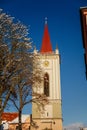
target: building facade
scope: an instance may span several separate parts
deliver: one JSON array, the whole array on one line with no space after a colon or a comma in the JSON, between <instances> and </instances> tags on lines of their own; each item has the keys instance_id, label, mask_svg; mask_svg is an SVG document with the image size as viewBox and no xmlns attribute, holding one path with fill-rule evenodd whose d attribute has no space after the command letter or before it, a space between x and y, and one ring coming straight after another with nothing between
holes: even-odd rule
<instances>
[{"instance_id":1,"label":"building facade","mask_svg":"<svg viewBox=\"0 0 87 130\"><path fill-rule=\"evenodd\" d=\"M50 39L50 37L48 29L47 21L46 19L45 24L44 33L42 41L42 44L40 52L37 52L37 50L34 50L34 53L38 54L40 58L40 62L41 66L42 67L44 71L43 78L44 78L41 84L42 88L41 86L37 91L42 94L45 94L47 97L49 102L46 106L45 104L44 112L39 111L37 105L33 103L32 104L32 121L34 121L36 125L36 127L32 127L31 125L31 130L62 130L62 110L61 105L62 107L61 96L61 92L60 75L60 57L58 49L58 46L55 50L54 52L52 49L52 45Z\"/></svg>"},{"instance_id":2,"label":"building facade","mask_svg":"<svg viewBox=\"0 0 87 130\"><path fill-rule=\"evenodd\" d=\"M85 70L86 76L86 80L87 78L87 7L81 7L80 10L81 24L82 37L83 41L84 53L84 57L86 72Z\"/></svg>"}]
</instances>

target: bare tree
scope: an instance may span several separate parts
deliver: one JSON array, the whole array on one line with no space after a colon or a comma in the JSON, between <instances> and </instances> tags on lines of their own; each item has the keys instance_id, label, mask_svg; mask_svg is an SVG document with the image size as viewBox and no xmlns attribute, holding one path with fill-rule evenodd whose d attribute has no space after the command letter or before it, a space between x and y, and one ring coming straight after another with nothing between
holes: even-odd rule
<instances>
[{"instance_id":1,"label":"bare tree","mask_svg":"<svg viewBox=\"0 0 87 130\"><path fill-rule=\"evenodd\" d=\"M13 73L11 73L11 69L13 69L12 67L11 60L12 62L13 63L11 54L9 49L9 45L6 43L9 43L9 38L10 28L12 24L13 18L8 15L7 15L1 11L3 10L1 8L0 11L0 125L2 121L1 116L7 104L8 100L11 94L12 95L13 95L12 92L13 94L12 81L12 77ZM14 91L14 97L15 95L16 97L15 93Z\"/></svg>"},{"instance_id":2,"label":"bare tree","mask_svg":"<svg viewBox=\"0 0 87 130\"><path fill-rule=\"evenodd\" d=\"M18 84L21 77L21 81L22 79L21 73L24 74L26 73L27 76L27 73L25 71L27 70L28 66L26 63L27 59L27 53L29 56L29 50L31 49L31 45L30 38L28 38L28 30L26 26L25 26L20 22L18 22L14 23L13 18L5 13L2 12L2 9L0 9L0 125L2 121L1 116L4 111L4 110L6 107L7 103L10 98L17 98L16 87ZM23 71L23 73L22 73L22 69ZM23 58L24 56L25 58ZM25 60L26 59L26 62Z\"/></svg>"},{"instance_id":3,"label":"bare tree","mask_svg":"<svg viewBox=\"0 0 87 130\"><path fill-rule=\"evenodd\" d=\"M40 87L40 83L42 82L42 71L40 66L38 63L39 57L38 55L34 55L31 50L32 49L31 38L28 38L28 28L20 22L18 22L14 23L13 18L10 16L2 12L2 10L0 10L0 52L0 118L1 116L7 104L8 100L12 101L14 105L19 113L19 130L22 130L21 114L22 114L23 107L27 104L33 102L37 104L39 106L44 106L44 105L47 101L46 97L42 94L34 92L34 87L36 88L37 86ZM1 123L1 119L0 119L0 123ZM30 97L33 96L33 98Z\"/></svg>"}]
</instances>

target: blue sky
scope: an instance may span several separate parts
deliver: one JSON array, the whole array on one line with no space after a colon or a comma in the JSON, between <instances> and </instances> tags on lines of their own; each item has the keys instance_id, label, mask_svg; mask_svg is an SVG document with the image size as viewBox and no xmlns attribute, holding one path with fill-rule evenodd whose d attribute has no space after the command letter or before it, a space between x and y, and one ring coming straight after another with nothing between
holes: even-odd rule
<instances>
[{"instance_id":1,"label":"blue sky","mask_svg":"<svg viewBox=\"0 0 87 130\"><path fill-rule=\"evenodd\" d=\"M45 17L48 17L48 24L50 36L53 48L53 51L55 48L57 43L60 52L61 58L61 80L62 100L63 124L68 125L74 123L82 123L87 124L87 81L85 77L85 72L84 55L83 57L84 52L82 40L81 30L80 19L80 15L79 11L80 7L87 6L87 0L0 0L0 8L2 8L4 12L8 13L9 14L19 20L23 23L28 26L30 25L29 35L32 39L38 50L39 50L41 46L42 38L44 27L44 21Z\"/></svg>"}]
</instances>

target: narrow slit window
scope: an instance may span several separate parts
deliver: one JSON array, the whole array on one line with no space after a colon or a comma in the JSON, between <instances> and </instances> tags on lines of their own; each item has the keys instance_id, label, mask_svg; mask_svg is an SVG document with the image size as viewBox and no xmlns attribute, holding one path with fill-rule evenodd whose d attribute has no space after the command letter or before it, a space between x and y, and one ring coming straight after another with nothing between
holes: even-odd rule
<instances>
[{"instance_id":1,"label":"narrow slit window","mask_svg":"<svg viewBox=\"0 0 87 130\"><path fill-rule=\"evenodd\" d=\"M49 115L47 111L47 113L47 118Z\"/></svg>"},{"instance_id":2,"label":"narrow slit window","mask_svg":"<svg viewBox=\"0 0 87 130\"><path fill-rule=\"evenodd\" d=\"M45 73L44 78L44 94L47 96L49 96L49 77L48 73Z\"/></svg>"}]
</instances>

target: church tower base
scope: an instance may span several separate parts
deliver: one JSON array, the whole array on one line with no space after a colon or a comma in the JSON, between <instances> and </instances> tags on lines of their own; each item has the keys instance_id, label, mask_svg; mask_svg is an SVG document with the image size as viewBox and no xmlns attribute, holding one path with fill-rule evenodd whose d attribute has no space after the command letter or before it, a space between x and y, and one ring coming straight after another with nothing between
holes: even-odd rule
<instances>
[{"instance_id":1,"label":"church tower base","mask_svg":"<svg viewBox=\"0 0 87 130\"><path fill-rule=\"evenodd\" d=\"M37 119L32 121L36 122L38 123L34 126L33 127L32 125L30 130L63 130L62 125L62 119L47 119L49 120L45 119L47 120L43 119L45 120Z\"/></svg>"}]
</instances>

